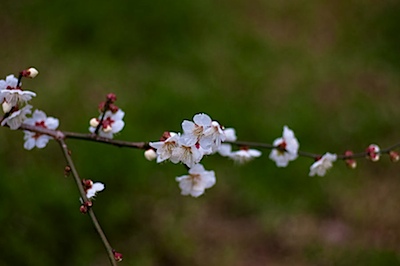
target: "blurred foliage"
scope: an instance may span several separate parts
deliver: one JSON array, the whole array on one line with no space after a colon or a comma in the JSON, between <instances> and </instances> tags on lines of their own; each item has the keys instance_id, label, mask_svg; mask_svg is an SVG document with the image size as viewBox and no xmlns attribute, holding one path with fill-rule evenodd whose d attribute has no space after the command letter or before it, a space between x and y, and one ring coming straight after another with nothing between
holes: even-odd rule
<instances>
[{"instance_id":1,"label":"blurred foliage","mask_svg":"<svg viewBox=\"0 0 400 266\"><path fill-rule=\"evenodd\" d=\"M97 116L97 104L111 91L117 94L119 106L126 112L126 128L117 138L132 141L157 140L164 130L180 131L180 123L199 112L204 112L228 127L235 127L240 140L271 142L280 135L284 124L294 129L303 150L321 153L327 151L341 153L348 149L361 152L370 142L386 146L398 141L400 66L399 1L299 1L255 0L211 1L207 0L159 1L83 1L5 0L0 11L0 29L2 33L0 74L4 77L32 65L39 69L40 75L35 80L24 80L24 87L38 93L32 105L60 119L62 130L87 132L89 118ZM114 247L125 256L123 265L399 265L400 230L398 165L389 163L385 156L378 164L360 160L358 169L350 172L341 161L323 178L308 178L309 159L300 158L284 169L279 169L267 158L268 150L261 159L240 167L218 156L203 159L204 168L216 170L218 183L198 199L181 196L174 177L185 174L184 167L167 163L159 165L144 160L142 151L69 140L72 155L82 177L104 182L107 188L96 200L94 208L105 231ZM1 265L108 265L104 249L88 218L79 213L79 197L72 180L63 177L64 160L55 141L45 149L28 152L22 146L22 132L0 131L0 145L2 177L0 183Z\"/></svg>"}]
</instances>

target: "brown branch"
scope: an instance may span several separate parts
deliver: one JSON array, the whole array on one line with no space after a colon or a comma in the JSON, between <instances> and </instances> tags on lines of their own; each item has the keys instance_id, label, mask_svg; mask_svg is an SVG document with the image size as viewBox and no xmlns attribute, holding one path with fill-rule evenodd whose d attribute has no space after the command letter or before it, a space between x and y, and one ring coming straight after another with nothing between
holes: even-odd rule
<instances>
[{"instance_id":1,"label":"brown branch","mask_svg":"<svg viewBox=\"0 0 400 266\"><path fill-rule=\"evenodd\" d=\"M76 169L71 156L68 148L63 138L57 138L68 165L70 167L72 175L77 186L81 197L84 202L85 203L89 201L84 190L81 179ZM109 243L96 217L91 206L88 210L89 215L95 228L101 239L107 251L108 256L112 266L116 266L117 264L114 257L113 249Z\"/></svg>"}]
</instances>

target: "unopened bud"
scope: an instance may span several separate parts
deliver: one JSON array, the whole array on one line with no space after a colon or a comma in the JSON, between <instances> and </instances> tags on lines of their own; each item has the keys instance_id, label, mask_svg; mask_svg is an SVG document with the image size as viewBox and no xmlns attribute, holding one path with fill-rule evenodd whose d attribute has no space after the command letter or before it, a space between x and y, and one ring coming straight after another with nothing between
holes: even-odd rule
<instances>
[{"instance_id":1,"label":"unopened bud","mask_svg":"<svg viewBox=\"0 0 400 266\"><path fill-rule=\"evenodd\" d=\"M355 169L357 166L357 162L353 159L349 159L345 160L347 167L351 169Z\"/></svg>"},{"instance_id":2,"label":"unopened bud","mask_svg":"<svg viewBox=\"0 0 400 266\"><path fill-rule=\"evenodd\" d=\"M389 154L390 158L392 162L396 162L399 161L400 157L399 153L394 151L390 151Z\"/></svg>"},{"instance_id":3,"label":"unopened bud","mask_svg":"<svg viewBox=\"0 0 400 266\"><path fill-rule=\"evenodd\" d=\"M114 103L117 99L116 95L113 93L109 93L109 95L108 93L106 97L107 99L110 103Z\"/></svg>"},{"instance_id":4,"label":"unopened bud","mask_svg":"<svg viewBox=\"0 0 400 266\"><path fill-rule=\"evenodd\" d=\"M103 131L106 133L108 133L112 131L112 127L109 125L107 125L104 129L103 127Z\"/></svg>"},{"instance_id":5,"label":"unopened bud","mask_svg":"<svg viewBox=\"0 0 400 266\"><path fill-rule=\"evenodd\" d=\"M86 201L84 204L87 208L88 206L88 208L93 206L93 205L92 201L88 200L90 201Z\"/></svg>"},{"instance_id":6,"label":"unopened bud","mask_svg":"<svg viewBox=\"0 0 400 266\"><path fill-rule=\"evenodd\" d=\"M92 118L90 121L90 126L96 128L99 124L99 122L97 118Z\"/></svg>"},{"instance_id":7,"label":"unopened bud","mask_svg":"<svg viewBox=\"0 0 400 266\"><path fill-rule=\"evenodd\" d=\"M346 150L344 154L347 158L346 160L345 158L345 162L348 168L353 169L355 169L357 165L356 159L355 161L352 157L353 156L353 152L350 150Z\"/></svg>"},{"instance_id":8,"label":"unopened bud","mask_svg":"<svg viewBox=\"0 0 400 266\"><path fill-rule=\"evenodd\" d=\"M82 185L83 185L85 189L90 189L93 185L93 181L89 179L83 179L82 181Z\"/></svg>"},{"instance_id":9,"label":"unopened bud","mask_svg":"<svg viewBox=\"0 0 400 266\"><path fill-rule=\"evenodd\" d=\"M64 172L64 176L66 177L70 175L71 171L71 167L67 165L66 167L65 165Z\"/></svg>"},{"instance_id":10,"label":"unopened bud","mask_svg":"<svg viewBox=\"0 0 400 266\"><path fill-rule=\"evenodd\" d=\"M27 70L28 73L27 77L31 78L35 78L38 74L39 73L38 70L32 67Z\"/></svg>"},{"instance_id":11,"label":"unopened bud","mask_svg":"<svg viewBox=\"0 0 400 266\"><path fill-rule=\"evenodd\" d=\"M114 259L118 262L122 261L123 257L123 256L122 254L117 252L114 250L112 250L114 257Z\"/></svg>"},{"instance_id":12,"label":"unopened bud","mask_svg":"<svg viewBox=\"0 0 400 266\"><path fill-rule=\"evenodd\" d=\"M378 161L380 158L380 150L379 146L375 144L370 144L366 150L368 160L369 159L374 162Z\"/></svg>"},{"instance_id":13,"label":"unopened bud","mask_svg":"<svg viewBox=\"0 0 400 266\"><path fill-rule=\"evenodd\" d=\"M3 102L2 106L4 114L5 113L6 113L10 112L13 106L6 102Z\"/></svg>"},{"instance_id":14,"label":"unopened bud","mask_svg":"<svg viewBox=\"0 0 400 266\"><path fill-rule=\"evenodd\" d=\"M149 149L145 151L144 154L145 158L149 161L155 160L157 157L157 155L155 151L153 150L155 149Z\"/></svg>"},{"instance_id":15,"label":"unopened bud","mask_svg":"<svg viewBox=\"0 0 400 266\"><path fill-rule=\"evenodd\" d=\"M81 205L80 208L80 212L84 214L86 214L88 210L87 206L83 205Z\"/></svg>"}]
</instances>

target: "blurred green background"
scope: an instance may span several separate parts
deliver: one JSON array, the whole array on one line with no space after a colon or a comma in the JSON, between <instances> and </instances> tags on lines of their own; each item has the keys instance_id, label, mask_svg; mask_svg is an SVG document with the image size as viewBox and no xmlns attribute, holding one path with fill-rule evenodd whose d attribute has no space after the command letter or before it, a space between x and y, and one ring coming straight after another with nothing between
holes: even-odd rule
<instances>
[{"instance_id":1,"label":"blurred green background","mask_svg":"<svg viewBox=\"0 0 400 266\"><path fill-rule=\"evenodd\" d=\"M400 1L347 1L211 0L153 1L85 1L5 0L0 7L0 77L34 66L41 72L35 80L24 80L24 87L39 94L31 103L36 107L60 119L61 130L87 132L89 119L97 115L97 105L109 91L118 94L117 104L125 111L125 128L117 138L132 141L156 141L165 130L181 131L180 123L203 111L225 126L236 128L239 139L270 143L281 134L284 124L293 129L303 150L319 153L329 152L342 153L347 149L361 151L372 142L387 147L399 140ZM348 170L343 162L338 162L325 177L308 177L311 159L299 158L284 169L278 169L265 152L263 157L241 167L217 155L203 159L204 168L216 171L217 184L198 199L183 197L174 178L187 173L183 166L168 163L159 165L145 160L141 151L69 140L73 158L82 177L104 182L108 188L97 197L94 209L112 245L125 256L121 265L377 265L400 265L400 194L399 165L391 163L386 156L378 164L360 160L357 170ZM45 150L23 150L23 133L4 129L0 131L1 172L0 185L0 265L109 265L106 253L88 217L79 212L79 196L72 180L63 176L65 162L57 143L51 142Z\"/></svg>"}]
</instances>

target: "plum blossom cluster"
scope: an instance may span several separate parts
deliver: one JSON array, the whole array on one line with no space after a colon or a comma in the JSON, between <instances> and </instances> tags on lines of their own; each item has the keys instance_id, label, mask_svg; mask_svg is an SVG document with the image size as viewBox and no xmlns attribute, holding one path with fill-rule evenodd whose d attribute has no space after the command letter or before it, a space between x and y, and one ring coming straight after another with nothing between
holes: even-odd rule
<instances>
[{"instance_id":1,"label":"plum blossom cluster","mask_svg":"<svg viewBox=\"0 0 400 266\"><path fill-rule=\"evenodd\" d=\"M32 78L37 77L38 71L34 68L30 68L21 72L18 78L11 74L7 76L5 80L0 80L0 100L4 114L1 124L3 126L7 125L10 129L15 130L19 128L23 123L34 126L55 130L59 124L59 120L52 117L47 117L43 111L35 110L32 117L28 118L28 115L32 113L32 106L27 103L37 94L34 92L22 89L22 84L21 80L23 77ZM24 148L30 150L35 147L40 148L44 148L52 137L42 134L36 132L24 131Z\"/></svg>"},{"instance_id":2,"label":"plum blossom cluster","mask_svg":"<svg viewBox=\"0 0 400 266\"><path fill-rule=\"evenodd\" d=\"M87 213L89 208L93 206L92 200L96 197L97 193L102 191L105 189L105 185L103 183L99 182L93 183L93 181L89 179L83 179L81 182L87 197L88 201L83 201L81 197L80 199L81 203L80 211L83 213Z\"/></svg>"},{"instance_id":3,"label":"plum blossom cluster","mask_svg":"<svg viewBox=\"0 0 400 266\"><path fill-rule=\"evenodd\" d=\"M105 138L113 138L114 134L118 133L123 129L125 124L123 120L125 113L114 103L117 99L115 94L109 93L106 97L106 101L99 104L99 108L100 114L98 118L92 118L89 123L90 125L89 130L90 132Z\"/></svg>"},{"instance_id":4,"label":"plum blossom cluster","mask_svg":"<svg viewBox=\"0 0 400 266\"><path fill-rule=\"evenodd\" d=\"M37 95L34 92L25 90L22 89L22 85L21 81L22 77L34 78L38 73L37 69L30 68L21 72L18 78L11 74L7 76L5 80L0 80L0 100L4 114L3 118L1 122L1 126L7 125L10 129L14 130L18 129L26 118L27 115L31 113L32 106L28 104L31 99Z\"/></svg>"},{"instance_id":5,"label":"plum blossom cluster","mask_svg":"<svg viewBox=\"0 0 400 266\"><path fill-rule=\"evenodd\" d=\"M206 171L204 167L199 163L204 156L213 154L217 152L221 146L221 144L227 137L222 127L217 121L213 121L207 114L201 113L193 116L193 121L185 120L182 123L183 133L165 132L159 142L150 142L149 145L156 150L156 158L158 163L168 160L175 164L182 163L189 168L189 175L178 177L176 179L179 183L182 195L189 195L197 197L203 194L205 189L212 187L216 181L214 171Z\"/></svg>"}]
</instances>

